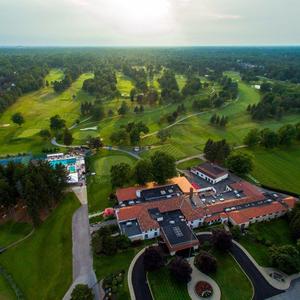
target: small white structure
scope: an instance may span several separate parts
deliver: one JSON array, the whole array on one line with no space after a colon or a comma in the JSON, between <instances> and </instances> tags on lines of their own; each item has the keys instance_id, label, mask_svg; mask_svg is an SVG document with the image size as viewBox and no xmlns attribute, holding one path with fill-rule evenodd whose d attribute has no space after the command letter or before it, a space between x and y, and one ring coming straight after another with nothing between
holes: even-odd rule
<instances>
[{"instance_id":1,"label":"small white structure","mask_svg":"<svg viewBox=\"0 0 300 300\"><path fill-rule=\"evenodd\" d=\"M216 165L206 162L208 163L203 163L203 164L193 168L191 170L192 173L213 184L215 184L223 180L227 179L229 175L227 171L224 169Z\"/></svg>"}]
</instances>

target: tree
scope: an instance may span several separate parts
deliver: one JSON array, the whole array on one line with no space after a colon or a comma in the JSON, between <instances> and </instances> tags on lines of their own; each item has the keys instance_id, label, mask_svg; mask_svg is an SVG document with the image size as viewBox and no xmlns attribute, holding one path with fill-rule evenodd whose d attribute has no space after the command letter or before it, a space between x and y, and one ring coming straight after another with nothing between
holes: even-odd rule
<instances>
[{"instance_id":1,"label":"tree","mask_svg":"<svg viewBox=\"0 0 300 300\"><path fill-rule=\"evenodd\" d=\"M290 215L290 220L289 225L291 232L292 235L295 240L299 239L300 237L300 214L299 203L298 205L296 204Z\"/></svg>"},{"instance_id":2,"label":"tree","mask_svg":"<svg viewBox=\"0 0 300 300\"><path fill-rule=\"evenodd\" d=\"M16 124L20 126L25 122L23 115L19 112L18 112L14 114L13 113L11 120Z\"/></svg>"},{"instance_id":3,"label":"tree","mask_svg":"<svg viewBox=\"0 0 300 300\"><path fill-rule=\"evenodd\" d=\"M40 136L45 140L49 139L51 136L51 134L49 130L47 129L42 129L39 133Z\"/></svg>"},{"instance_id":4,"label":"tree","mask_svg":"<svg viewBox=\"0 0 300 300\"><path fill-rule=\"evenodd\" d=\"M169 268L171 276L178 281L184 283L188 283L191 279L191 277L192 269L187 260L181 257L175 256L177 257L173 258L169 265Z\"/></svg>"},{"instance_id":5,"label":"tree","mask_svg":"<svg viewBox=\"0 0 300 300\"><path fill-rule=\"evenodd\" d=\"M296 128L292 125L290 124L282 126L279 130L278 133L279 144L281 145L290 146L294 138L295 140L296 136Z\"/></svg>"},{"instance_id":6,"label":"tree","mask_svg":"<svg viewBox=\"0 0 300 300\"><path fill-rule=\"evenodd\" d=\"M231 154L226 160L226 165L228 169L239 176L243 176L250 173L253 169L253 164L252 157L249 155L245 153L237 153L235 154Z\"/></svg>"},{"instance_id":7,"label":"tree","mask_svg":"<svg viewBox=\"0 0 300 300\"><path fill-rule=\"evenodd\" d=\"M125 115L129 110L129 108L126 102L124 101L123 101L120 108L118 110L118 114L121 115Z\"/></svg>"},{"instance_id":8,"label":"tree","mask_svg":"<svg viewBox=\"0 0 300 300\"><path fill-rule=\"evenodd\" d=\"M124 185L124 184L128 182L131 176L131 166L125 163L121 163L112 166L110 171L111 177L111 182L113 187L120 187Z\"/></svg>"},{"instance_id":9,"label":"tree","mask_svg":"<svg viewBox=\"0 0 300 300\"><path fill-rule=\"evenodd\" d=\"M134 88L132 88L130 92L130 97L131 101L134 101L134 99L136 95L136 89Z\"/></svg>"},{"instance_id":10,"label":"tree","mask_svg":"<svg viewBox=\"0 0 300 300\"><path fill-rule=\"evenodd\" d=\"M250 130L247 135L246 135L244 139L244 143L249 147L253 147L259 144L261 140L261 137L258 129L254 128L255 129Z\"/></svg>"},{"instance_id":11,"label":"tree","mask_svg":"<svg viewBox=\"0 0 300 300\"><path fill-rule=\"evenodd\" d=\"M99 148L103 146L103 144L100 138L98 137L90 137L88 143L90 147L90 148L94 149L99 150Z\"/></svg>"},{"instance_id":12,"label":"tree","mask_svg":"<svg viewBox=\"0 0 300 300\"><path fill-rule=\"evenodd\" d=\"M60 117L59 115L56 115L50 118L50 129L56 131L63 129L65 126L65 120Z\"/></svg>"},{"instance_id":13,"label":"tree","mask_svg":"<svg viewBox=\"0 0 300 300\"><path fill-rule=\"evenodd\" d=\"M143 260L144 266L146 271L152 271L157 270L164 266L164 260L161 252L159 247L150 246L145 250Z\"/></svg>"},{"instance_id":14,"label":"tree","mask_svg":"<svg viewBox=\"0 0 300 300\"><path fill-rule=\"evenodd\" d=\"M64 144L68 146L72 144L73 140L73 137L71 132L66 128L64 131L63 139L64 143Z\"/></svg>"},{"instance_id":15,"label":"tree","mask_svg":"<svg viewBox=\"0 0 300 300\"><path fill-rule=\"evenodd\" d=\"M238 225L234 225L236 226L233 226L230 230L231 233L233 238L236 240L239 240L241 237L242 233L240 227Z\"/></svg>"},{"instance_id":16,"label":"tree","mask_svg":"<svg viewBox=\"0 0 300 300\"><path fill-rule=\"evenodd\" d=\"M208 139L205 145L204 150L205 158L212 162L214 162L223 163L225 160L229 155L231 151L230 147L226 140L222 140L214 142L213 140L209 139Z\"/></svg>"},{"instance_id":17,"label":"tree","mask_svg":"<svg viewBox=\"0 0 300 300\"><path fill-rule=\"evenodd\" d=\"M105 115L103 106L101 105L94 105L94 107L92 109L92 115L94 119L98 121L102 119Z\"/></svg>"},{"instance_id":18,"label":"tree","mask_svg":"<svg viewBox=\"0 0 300 300\"><path fill-rule=\"evenodd\" d=\"M217 249L225 251L230 249L232 245L232 237L231 233L226 231L222 229L213 229L212 232L212 243Z\"/></svg>"},{"instance_id":19,"label":"tree","mask_svg":"<svg viewBox=\"0 0 300 300\"><path fill-rule=\"evenodd\" d=\"M89 286L85 284L77 284L73 290L71 294L71 300L93 300L94 298L94 296L91 288L87 287Z\"/></svg>"},{"instance_id":20,"label":"tree","mask_svg":"<svg viewBox=\"0 0 300 300\"><path fill-rule=\"evenodd\" d=\"M151 161L147 160L139 160L136 165L134 170L136 181L138 184L143 185L152 180L152 166Z\"/></svg>"},{"instance_id":21,"label":"tree","mask_svg":"<svg viewBox=\"0 0 300 300\"><path fill-rule=\"evenodd\" d=\"M300 271L300 259L298 250L293 246L291 245L284 245L282 246L274 246L270 247L269 252L271 265L276 268L286 273L287 274L291 274L296 273Z\"/></svg>"},{"instance_id":22,"label":"tree","mask_svg":"<svg viewBox=\"0 0 300 300\"><path fill-rule=\"evenodd\" d=\"M175 159L174 157L170 155L160 151L156 151L151 157L153 178L157 183L161 184L165 183L166 180L173 177L177 174L176 168Z\"/></svg>"},{"instance_id":23,"label":"tree","mask_svg":"<svg viewBox=\"0 0 300 300\"><path fill-rule=\"evenodd\" d=\"M278 144L278 135L274 132L267 128L261 131L261 143L264 147L269 148L273 148L277 146Z\"/></svg>"},{"instance_id":24,"label":"tree","mask_svg":"<svg viewBox=\"0 0 300 300\"><path fill-rule=\"evenodd\" d=\"M159 130L156 135L156 136L160 141L162 143L166 142L167 139L171 137L170 131L167 129L161 129L163 130Z\"/></svg>"},{"instance_id":25,"label":"tree","mask_svg":"<svg viewBox=\"0 0 300 300\"><path fill-rule=\"evenodd\" d=\"M205 251L201 251L195 258L194 263L195 266L202 272L206 274L215 273L217 269L217 262L216 258L209 253Z\"/></svg>"}]
</instances>

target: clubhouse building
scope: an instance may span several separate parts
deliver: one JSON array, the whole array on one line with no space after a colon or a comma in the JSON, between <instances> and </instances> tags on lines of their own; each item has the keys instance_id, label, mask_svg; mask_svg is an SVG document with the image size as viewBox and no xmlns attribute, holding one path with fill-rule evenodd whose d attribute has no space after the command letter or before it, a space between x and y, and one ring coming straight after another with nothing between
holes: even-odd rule
<instances>
[{"instance_id":1,"label":"clubhouse building","mask_svg":"<svg viewBox=\"0 0 300 300\"><path fill-rule=\"evenodd\" d=\"M248 227L252 223L270 220L282 216L294 207L297 199L286 195L278 194L262 189L231 174L218 166L205 163L204 165L192 169L189 177L179 177L173 178L163 185L157 185L151 182L145 186L137 186L126 188L121 188L116 191L118 205L115 210L121 232L132 240L141 240L161 237L172 255L181 250L192 248L197 249L200 243L192 229L205 225L209 225L217 223L228 223L239 226L243 229Z\"/></svg>"}]
</instances>

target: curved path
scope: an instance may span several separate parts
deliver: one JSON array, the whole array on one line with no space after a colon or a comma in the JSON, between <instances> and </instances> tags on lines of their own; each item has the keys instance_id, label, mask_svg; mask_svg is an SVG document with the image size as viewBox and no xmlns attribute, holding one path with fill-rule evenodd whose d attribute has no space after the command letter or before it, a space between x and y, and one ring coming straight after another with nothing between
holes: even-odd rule
<instances>
[{"instance_id":1,"label":"curved path","mask_svg":"<svg viewBox=\"0 0 300 300\"><path fill-rule=\"evenodd\" d=\"M230 250L230 252L236 261L240 266L250 280L253 286L254 290L253 300L261 300L270 298L283 293L285 291L275 288L269 283L261 272L253 262L242 249L243 248L238 246L239 244L235 242ZM146 277L146 273L144 269L143 262L143 251L135 257L130 266L128 277L129 284L131 295L132 300L153 300L147 281ZM203 242L211 238L211 232L205 232L197 234L199 240Z\"/></svg>"},{"instance_id":2,"label":"curved path","mask_svg":"<svg viewBox=\"0 0 300 300\"><path fill-rule=\"evenodd\" d=\"M254 293L253 300L261 300L269 298L279 294L283 292L283 291L275 288L268 282L253 262L237 244L238 243L234 243L230 251L234 258L241 267L243 271L244 271L251 281L254 288ZM200 241L206 241L211 238L211 233L202 233L197 235Z\"/></svg>"}]
</instances>

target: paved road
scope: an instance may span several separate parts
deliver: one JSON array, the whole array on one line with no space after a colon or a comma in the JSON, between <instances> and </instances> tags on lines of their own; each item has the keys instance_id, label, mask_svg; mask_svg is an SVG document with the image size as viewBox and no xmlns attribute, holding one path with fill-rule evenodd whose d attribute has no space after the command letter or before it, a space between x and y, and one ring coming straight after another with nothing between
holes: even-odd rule
<instances>
[{"instance_id":1,"label":"paved road","mask_svg":"<svg viewBox=\"0 0 300 300\"><path fill-rule=\"evenodd\" d=\"M244 271L250 279L253 285L254 289L254 295L253 300L261 300L266 299L279 294L284 291L276 289L269 284L260 272L253 263L248 257L237 245L233 244L232 248L230 251L233 256L240 265ZM212 236L209 234L205 234L203 235L198 235L198 239L203 241L207 240Z\"/></svg>"},{"instance_id":2,"label":"paved road","mask_svg":"<svg viewBox=\"0 0 300 300\"><path fill-rule=\"evenodd\" d=\"M114 220L109 220L102 222L90 225L90 232L92 233L98 230L103 227L111 225L117 225L118 223L116 219L112 219Z\"/></svg>"},{"instance_id":3,"label":"paved road","mask_svg":"<svg viewBox=\"0 0 300 300\"><path fill-rule=\"evenodd\" d=\"M132 283L136 299L137 300L153 300L150 290L147 283L145 269L144 270L143 260L144 254L142 254L137 260L134 266L132 274Z\"/></svg>"},{"instance_id":4,"label":"paved road","mask_svg":"<svg viewBox=\"0 0 300 300\"><path fill-rule=\"evenodd\" d=\"M87 204L83 204L73 215L72 223L73 259L73 283L63 299L65 300L69 300L72 291L75 285L79 283L84 283L94 287L93 292L94 290L95 299L100 299L98 285L96 284L97 280L95 273L93 269L93 262L92 253L90 245L89 218L88 220L88 208Z\"/></svg>"}]
</instances>

